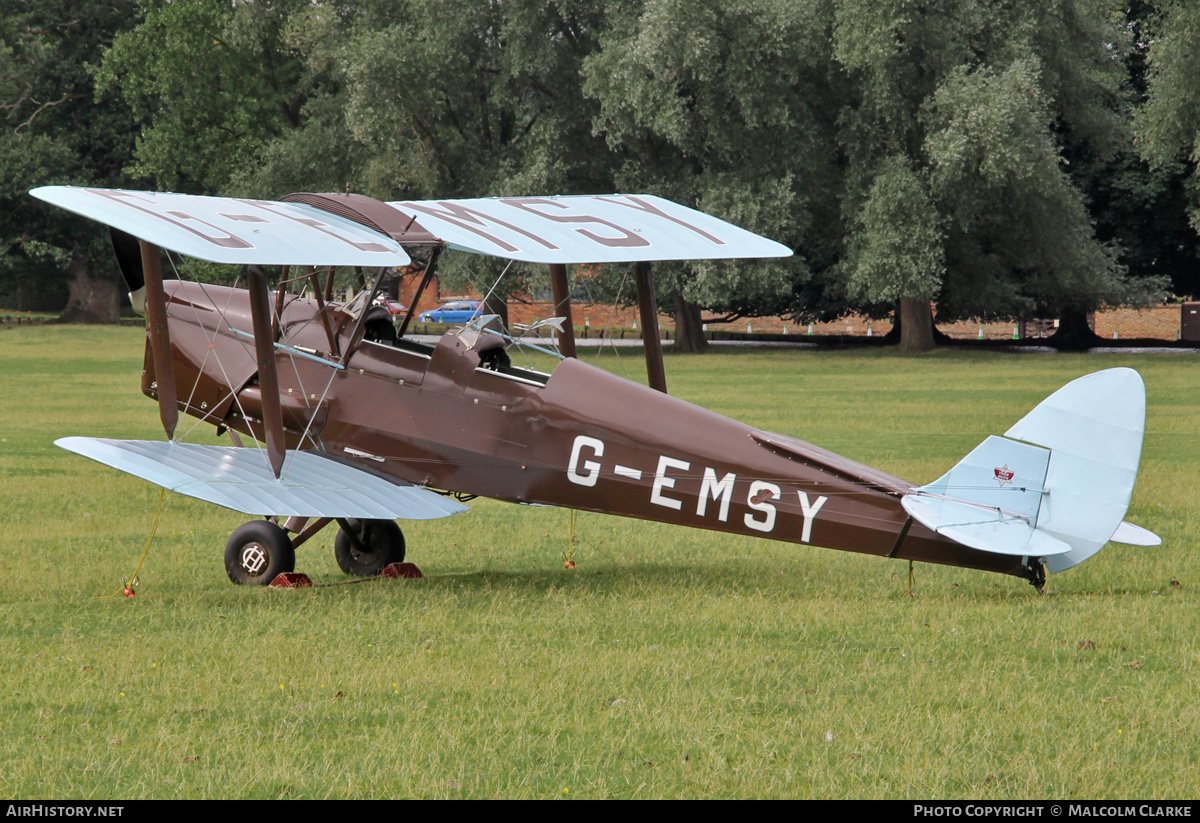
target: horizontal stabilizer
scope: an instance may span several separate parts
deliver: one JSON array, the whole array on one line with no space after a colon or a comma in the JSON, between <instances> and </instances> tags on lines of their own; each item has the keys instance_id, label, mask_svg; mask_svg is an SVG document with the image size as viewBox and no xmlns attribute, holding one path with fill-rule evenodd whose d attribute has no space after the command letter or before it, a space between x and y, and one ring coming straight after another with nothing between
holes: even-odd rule
<instances>
[{"instance_id":1,"label":"horizontal stabilizer","mask_svg":"<svg viewBox=\"0 0 1200 823\"><path fill-rule=\"evenodd\" d=\"M994 553L1022 557L1047 557L1070 552L1071 546L1034 528L1027 519L995 508L962 501L921 494L911 494L902 498L902 506L917 521L936 532L969 547Z\"/></svg>"},{"instance_id":2,"label":"horizontal stabilizer","mask_svg":"<svg viewBox=\"0 0 1200 823\"><path fill-rule=\"evenodd\" d=\"M1110 541L1127 545L1144 546L1148 547L1161 545L1162 541L1158 535L1137 525L1124 521L1118 527L1110 539Z\"/></svg>"},{"instance_id":3,"label":"horizontal stabilizer","mask_svg":"<svg viewBox=\"0 0 1200 823\"><path fill-rule=\"evenodd\" d=\"M33 196L153 244L187 256L218 263L271 265L404 266L411 260L395 239L343 217L301 203L95 188L48 186L32 189Z\"/></svg>"},{"instance_id":4,"label":"horizontal stabilizer","mask_svg":"<svg viewBox=\"0 0 1200 823\"><path fill-rule=\"evenodd\" d=\"M129 441L69 436L55 441L55 445L179 493L251 515L376 519L435 519L467 511L466 507L453 500L420 487L402 483L313 452L288 450L280 479L275 477L264 455L257 449L152 441Z\"/></svg>"}]
</instances>

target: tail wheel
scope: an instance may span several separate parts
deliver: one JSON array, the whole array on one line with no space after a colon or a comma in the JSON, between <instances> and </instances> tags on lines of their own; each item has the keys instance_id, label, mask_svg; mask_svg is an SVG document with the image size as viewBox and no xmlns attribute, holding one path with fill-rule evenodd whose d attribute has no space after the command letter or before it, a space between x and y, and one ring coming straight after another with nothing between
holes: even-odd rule
<instances>
[{"instance_id":1,"label":"tail wheel","mask_svg":"<svg viewBox=\"0 0 1200 823\"><path fill-rule=\"evenodd\" d=\"M1043 559L1028 558L1025 570L1026 576L1029 581L1040 594L1044 593L1044 587L1047 579L1046 570Z\"/></svg>"},{"instance_id":2,"label":"tail wheel","mask_svg":"<svg viewBox=\"0 0 1200 823\"><path fill-rule=\"evenodd\" d=\"M291 542L285 531L274 523L264 520L246 522L231 534L225 549L225 565L228 576L237 585L268 585L281 573L294 571L295 565L295 553Z\"/></svg>"},{"instance_id":3,"label":"tail wheel","mask_svg":"<svg viewBox=\"0 0 1200 823\"><path fill-rule=\"evenodd\" d=\"M345 573L358 576L377 576L388 564L404 561L406 548L404 536L397 522L385 520L359 520L350 519L339 522L340 527L335 540L335 557L339 566ZM354 540L347 531L347 526L354 533Z\"/></svg>"}]
</instances>

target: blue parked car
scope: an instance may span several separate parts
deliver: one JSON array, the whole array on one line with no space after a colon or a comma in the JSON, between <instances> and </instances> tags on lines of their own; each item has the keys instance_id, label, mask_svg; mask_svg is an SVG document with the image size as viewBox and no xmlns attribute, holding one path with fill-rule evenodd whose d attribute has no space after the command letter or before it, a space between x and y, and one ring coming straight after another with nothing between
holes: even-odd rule
<instances>
[{"instance_id":1,"label":"blue parked car","mask_svg":"<svg viewBox=\"0 0 1200 823\"><path fill-rule=\"evenodd\" d=\"M423 313L417 319L422 322L451 323L467 323L482 313L481 303L474 301L452 301L443 304L437 308Z\"/></svg>"}]
</instances>

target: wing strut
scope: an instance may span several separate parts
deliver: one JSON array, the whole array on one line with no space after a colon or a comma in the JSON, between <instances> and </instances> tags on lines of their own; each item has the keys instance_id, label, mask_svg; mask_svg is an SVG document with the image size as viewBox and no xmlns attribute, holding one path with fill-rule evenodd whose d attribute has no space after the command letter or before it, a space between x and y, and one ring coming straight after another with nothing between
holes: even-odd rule
<instances>
[{"instance_id":1,"label":"wing strut","mask_svg":"<svg viewBox=\"0 0 1200 823\"><path fill-rule=\"evenodd\" d=\"M323 296L323 291L315 272L315 268L309 266L309 279L318 307L318 311L327 339L331 355L337 357L339 353L337 339L333 332L326 306L326 301ZM329 278L332 280L332 271Z\"/></svg>"},{"instance_id":2,"label":"wing strut","mask_svg":"<svg viewBox=\"0 0 1200 823\"><path fill-rule=\"evenodd\" d=\"M341 358L340 365L345 366L351 356L359 347L363 339L367 317L376 297L379 293L385 269L380 267L377 272L367 296L360 311L352 333L348 341L346 349ZM356 274L361 285L360 291L365 290L366 284L360 269L356 267Z\"/></svg>"},{"instance_id":3,"label":"wing strut","mask_svg":"<svg viewBox=\"0 0 1200 823\"><path fill-rule=\"evenodd\" d=\"M276 291L276 297L274 314L272 316L272 340L279 343L282 339L282 316L287 292L286 287L290 270L290 266L282 266L281 271L278 289Z\"/></svg>"},{"instance_id":4,"label":"wing strut","mask_svg":"<svg viewBox=\"0 0 1200 823\"><path fill-rule=\"evenodd\" d=\"M263 422L268 458L275 477L280 477L286 450L282 417L278 376L275 359L273 325L269 303L267 277L258 265L249 265L248 270L250 304L258 369L258 377L263 409Z\"/></svg>"},{"instance_id":5,"label":"wing strut","mask_svg":"<svg viewBox=\"0 0 1200 823\"><path fill-rule=\"evenodd\" d=\"M427 263L421 280L414 296L412 297L410 307L407 312L398 331L398 336L403 337L412 319L416 313L421 296L436 272L438 259L444 246L435 246Z\"/></svg>"},{"instance_id":6,"label":"wing strut","mask_svg":"<svg viewBox=\"0 0 1200 823\"><path fill-rule=\"evenodd\" d=\"M658 329L658 310L653 281L651 275L651 266L649 262L637 262L634 266L640 318L643 328L643 338L649 386L665 394L667 393L661 341Z\"/></svg>"},{"instance_id":7,"label":"wing strut","mask_svg":"<svg viewBox=\"0 0 1200 823\"><path fill-rule=\"evenodd\" d=\"M565 265L561 264L552 264L548 267L550 271L554 308L550 316L564 318L562 325L558 331L559 351L564 357L576 357L576 350L571 305Z\"/></svg>"},{"instance_id":8,"label":"wing strut","mask_svg":"<svg viewBox=\"0 0 1200 823\"><path fill-rule=\"evenodd\" d=\"M156 246L141 239L140 244L142 267L145 281L147 322L155 372L156 390L161 420L169 440L173 440L178 421L178 409L172 352L167 320L166 300L163 284L160 249Z\"/></svg>"}]
</instances>

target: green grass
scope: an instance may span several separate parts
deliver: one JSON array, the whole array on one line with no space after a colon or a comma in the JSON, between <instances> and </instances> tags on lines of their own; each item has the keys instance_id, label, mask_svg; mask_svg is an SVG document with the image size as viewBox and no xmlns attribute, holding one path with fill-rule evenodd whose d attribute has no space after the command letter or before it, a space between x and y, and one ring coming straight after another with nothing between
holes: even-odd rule
<instances>
[{"instance_id":1,"label":"green grass","mask_svg":"<svg viewBox=\"0 0 1200 823\"><path fill-rule=\"evenodd\" d=\"M53 447L59 435L161 438L155 406L138 392L143 334L139 329L25 327L0 331L0 557L0 792L11 797L686 797L1113 798L1194 796L1200 721L1194 698L1199 653L1200 363L1193 355L1058 355L945 352L908 359L886 352L725 352L666 360L671 393L764 428L794 435L916 481L931 481L987 435L1003 431L1047 394L1074 376L1117 364L1141 370L1149 392L1148 430L1137 492L1128 518L1164 536L1160 549L1111 546L1087 564L1052 578L1044 597L1016 578L918 565L913 598L907 594L907 563L588 514L577 516L577 570L562 569L569 514L477 500L463 517L404 526L411 556L428 577L293 591L233 587L224 574L221 549L241 515L171 495L134 600L113 596L142 553L158 500L158 489ZM298 551L298 566L319 583L340 582L329 530ZM642 379L640 360L627 351L600 364Z\"/></svg>"}]
</instances>

